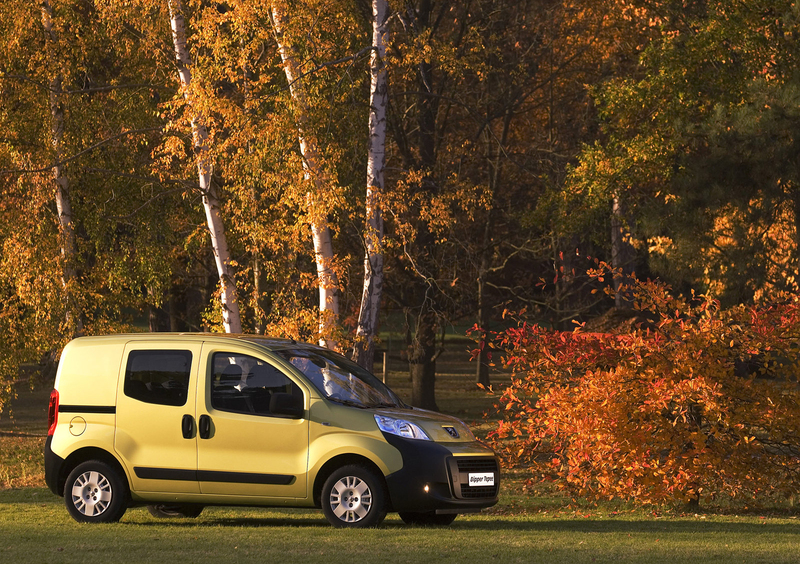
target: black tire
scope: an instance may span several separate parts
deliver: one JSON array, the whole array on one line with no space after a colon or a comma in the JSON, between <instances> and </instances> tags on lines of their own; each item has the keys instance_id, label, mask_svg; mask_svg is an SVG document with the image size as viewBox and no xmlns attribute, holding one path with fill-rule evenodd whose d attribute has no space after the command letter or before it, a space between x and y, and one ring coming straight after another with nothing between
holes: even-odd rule
<instances>
[{"instance_id":1,"label":"black tire","mask_svg":"<svg viewBox=\"0 0 800 564\"><path fill-rule=\"evenodd\" d=\"M127 481L123 475L116 469L104 462L96 460L90 460L80 464L71 471L67 479L64 492L65 504L70 515L78 522L101 523L117 522L124 514L128 506L129 491Z\"/></svg>"},{"instance_id":2,"label":"black tire","mask_svg":"<svg viewBox=\"0 0 800 564\"><path fill-rule=\"evenodd\" d=\"M321 495L321 503L323 512L328 521L336 528L367 528L380 526L386 515L386 501L387 497L383 479L367 468L359 465L349 465L338 469L329 476L325 482Z\"/></svg>"},{"instance_id":3,"label":"black tire","mask_svg":"<svg viewBox=\"0 0 800 564\"><path fill-rule=\"evenodd\" d=\"M412 525L435 526L446 526L451 524L456 518L458 514L437 514L434 512L399 512L400 518L407 524Z\"/></svg>"},{"instance_id":4,"label":"black tire","mask_svg":"<svg viewBox=\"0 0 800 564\"><path fill-rule=\"evenodd\" d=\"M205 507L201 505L183 504L153 504L147 506L148 511L153 517L160 518L197 518Z\"/></svg>"}]
</instances>

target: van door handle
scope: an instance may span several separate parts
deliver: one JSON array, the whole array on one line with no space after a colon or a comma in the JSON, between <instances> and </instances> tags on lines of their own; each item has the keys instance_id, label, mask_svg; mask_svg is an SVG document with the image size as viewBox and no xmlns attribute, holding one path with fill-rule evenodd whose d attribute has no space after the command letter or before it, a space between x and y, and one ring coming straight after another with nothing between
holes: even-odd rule
<instances>
[{"instance_id":1,"label":"van door handle","mask_svg":"<svg viewBox=\"0 0 800 564\"><path fill-rule=\"evenodd\" d=\"M206 439L210 438L211 426L211 419L209 415L204 414L200 416L198 425L199 435L201 439Z\"/></svg>"},{"instance_id":2,"label":"van door handle","mask_svg":"<svg viewBox=\"0 0 800 564\"><path fill-rule=\"evenodd\" d=\"M181 423L181 427L183 438L188 439L193 438L194 430L194 418L190 414L185 414L182 419Z\"/></svg>"}]
</instances>

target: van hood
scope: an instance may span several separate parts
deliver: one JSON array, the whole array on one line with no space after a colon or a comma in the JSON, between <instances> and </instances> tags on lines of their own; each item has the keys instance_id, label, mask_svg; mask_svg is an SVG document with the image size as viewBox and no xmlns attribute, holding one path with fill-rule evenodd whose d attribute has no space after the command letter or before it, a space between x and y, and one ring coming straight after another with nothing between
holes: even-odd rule
<instances>
[{"instance_id":1,"label":"van hood","mask_svg":"<svg viewBox=\"0 0 800 564\"><path fill-rule=\"evenodd\" d=\"M433 441L445 443L460 442L475 442L476 438L466 423L457 418L432 411L415 408L382 408L373 410L376 414L400 419L404 419L417 425L423 429Z\"/></svg>"}]
</instances>

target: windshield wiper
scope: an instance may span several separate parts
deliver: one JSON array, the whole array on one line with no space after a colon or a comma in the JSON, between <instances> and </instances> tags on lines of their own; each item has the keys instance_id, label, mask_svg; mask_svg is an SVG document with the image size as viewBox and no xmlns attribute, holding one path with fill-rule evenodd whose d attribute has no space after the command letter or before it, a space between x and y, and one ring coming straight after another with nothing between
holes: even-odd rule
<instances>
[{"instance_id":1,"label":"windshield wiper","mask_svg":"<svg viewBox=\"0 0 800 564\"><path fill-rule=\"evenodd\" d=\"M393 402L380 402L375 404L371 404L370 407L387 408L397 408L401 407L401 405L397 403Z\"/></svg>"},{"instance_id":2,"label":"windshield wiper","mask_svg":"<svg viewBox=\"0 0 800 564\"><path fill-rule=\"evenodd\" d=\"M327 397L327 399L333 402L343 405L355 407L362 409L367 409L369 406L349 400L331 397Z\"/></svg>"}]
</instances>

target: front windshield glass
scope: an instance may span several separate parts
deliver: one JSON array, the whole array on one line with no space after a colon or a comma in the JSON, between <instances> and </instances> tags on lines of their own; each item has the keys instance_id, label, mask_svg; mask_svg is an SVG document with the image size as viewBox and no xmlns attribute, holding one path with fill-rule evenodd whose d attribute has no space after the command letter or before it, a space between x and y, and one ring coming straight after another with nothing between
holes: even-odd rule
<instances>
[{"instance_id":1,"label":"front windshield glass","mask_svg":"<svg viewBox=\"0 0 800 564\"><path fill-rule=\"evenodd\" d=\"M382 382L369 372L342 356L331 351L316 349L287 349L274 352L289 362L305 375L326 398L336 402L359 407L402 407L402 401Z\"/></svg>"}]
</instances>

